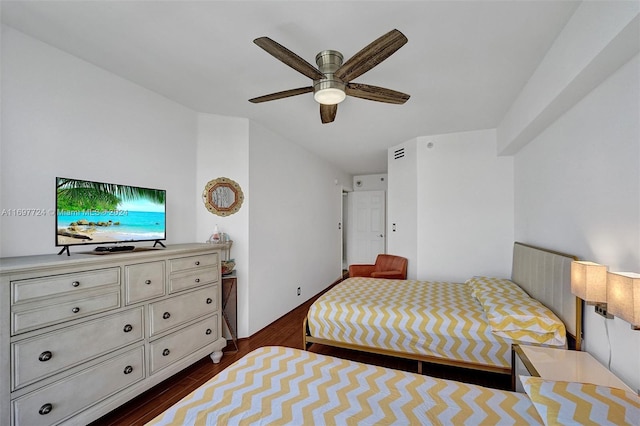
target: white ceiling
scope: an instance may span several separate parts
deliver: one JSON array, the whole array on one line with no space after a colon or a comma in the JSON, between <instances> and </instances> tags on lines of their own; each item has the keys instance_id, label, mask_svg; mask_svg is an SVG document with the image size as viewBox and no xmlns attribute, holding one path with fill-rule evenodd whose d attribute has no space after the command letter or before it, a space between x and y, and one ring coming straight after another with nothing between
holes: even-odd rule
<instances>
[{"instance_id":1,"label":"white ceiling","mask_svg":"<svg viewBox=\"0 0 640 426\"><path fill-rule=\"evenodd\" d=\"M420 136L496 127L579 3L575 1L333 1L2 1L2 22L199 112L248 118L319 155L350 174L385 173L387 148ZM321 125L318 108L311 93L259 104L247 102L250 98L283 90L311 85L311 80L270 56L251 41L259 36L268 36L315 65L315 56L320 50L333 49L343 53L345 60L378 37L395 28L403 32L410 41L388 59L354 81L390 88L412 95L405 105L386 104L348 97L339 107L335 122Z\"/></svg>"}]
</instances>

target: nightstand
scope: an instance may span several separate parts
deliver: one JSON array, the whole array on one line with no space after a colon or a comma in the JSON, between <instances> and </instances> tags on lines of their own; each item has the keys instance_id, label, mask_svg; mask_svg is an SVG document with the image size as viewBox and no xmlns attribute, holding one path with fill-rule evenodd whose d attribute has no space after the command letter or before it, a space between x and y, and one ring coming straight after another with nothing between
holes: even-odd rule
<instances>
[{"instance_id":1,"label":"nightstand","mask_svg":"<svg viewBox=\"0 0 640 426\"><path fill-rule=\"evenodd\" d=\"M229 275L222 275L222 304L223 326L223 332L229 343L229 338L235 349L233 352L238 352L237 337L237 280L236 271L232 271Z\"/></svg>"},{"instance_id":2,"label":"nightstand","mask_svg":"<svg viewBox=\"0 0 640 426\"><path fill-rule=\"evenodd\" d=\"M512 344L512 388L518 392L525 392L518 376L534 376L553 380L589 383L622 389L635 393L634 391L588 353L586 352L530 345Z\"/></svg>"}]
</instances>

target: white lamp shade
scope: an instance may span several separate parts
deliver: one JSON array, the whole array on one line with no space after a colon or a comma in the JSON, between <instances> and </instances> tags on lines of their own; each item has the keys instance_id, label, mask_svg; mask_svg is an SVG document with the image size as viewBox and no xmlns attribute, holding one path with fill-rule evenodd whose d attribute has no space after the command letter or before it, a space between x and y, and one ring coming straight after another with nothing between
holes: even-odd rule
<instances>
[{"instance_id":1,"label":"white lamp shade","mask_svg":"<svg viewBox=\"0 0 640 426\"><path fill-rule=\"evenodd\" d=\"M593 262L583 261L573 261L571 265L571 290L573 294L587 302L594 303L607 303L607 266L598 264Z\"/></svg>"},{"instance_id":2,"label":"white lamp shade","mask_svg":"<svg viewBox=\"0 0 640 426\"><path fill-rule=\"evenodd\" d=\"M624 320L634 326L640 326L640 274L623 272L609 272L607 275L607 288L608 312L615 316Z\"/></svg>"}]
</instances>

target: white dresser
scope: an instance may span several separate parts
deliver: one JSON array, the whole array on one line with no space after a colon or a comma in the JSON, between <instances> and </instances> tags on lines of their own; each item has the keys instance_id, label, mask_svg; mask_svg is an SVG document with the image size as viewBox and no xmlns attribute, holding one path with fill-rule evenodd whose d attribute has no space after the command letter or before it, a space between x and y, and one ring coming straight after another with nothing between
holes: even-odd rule
<instances>
[{"instance_id":1,"label":"white dresser","mask_svg":"<svg viewBox=\"0 0 640 426\"><path fill-rule=\"evenodd\" d=\"M0 259L0 425L47 425L63 423L84 425L98 418L207 355L218 358L227 341L222 335L220 252L207 244L185 244L159 249L146 248L124 253L96 254L92 252L73 253L69 256L48 255L7 258Z\"/></svg>"}]
</instances>

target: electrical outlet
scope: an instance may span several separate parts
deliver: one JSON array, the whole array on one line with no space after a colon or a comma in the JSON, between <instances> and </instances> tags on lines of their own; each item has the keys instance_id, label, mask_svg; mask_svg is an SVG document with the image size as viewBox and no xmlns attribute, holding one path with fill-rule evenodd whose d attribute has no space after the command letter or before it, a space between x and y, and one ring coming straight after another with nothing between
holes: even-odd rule
<instances>
[{"instance_id":1,"label":"electrical outlet","mask_svg":"<svg viewBox=\"0 0 640 426\"><path fill-rule=\"evenodd\" d=\"M301 294L301 287L298 287L297 290L297 296L300 296Z\"/></svg>"},{"instance_id":2,"label":"electrical outlet","mask_svg":"<svg viewBox=\"0 0 640 426\"><path fill-rule=\"evenodd\" d=\"M609 314L607 310L607 306L606 303L596 303L595 308L595 312L600 315L608 319L613 319L613 315Z\"/></svg>"}]
</instances>

